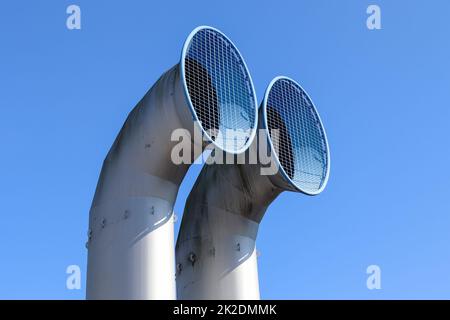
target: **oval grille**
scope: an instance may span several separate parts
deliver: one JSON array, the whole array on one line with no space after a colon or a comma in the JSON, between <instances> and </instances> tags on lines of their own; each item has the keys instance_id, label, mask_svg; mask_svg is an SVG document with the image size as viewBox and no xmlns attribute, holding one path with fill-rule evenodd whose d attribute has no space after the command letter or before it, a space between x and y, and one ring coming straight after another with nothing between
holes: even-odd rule
<instances>
[{"instance_id":1,"label":"oval grille","mask_svg":"<svg viewBox=\"0 0 450 320\"><path fill-rule=\"evenodd\" d=\"M250 76L243 60L238 51L228 38L215 29L205 27L196 31L187 44L184 57L184 75L189 98L196 116L207 135L214 143L224 150L230 152L242 151L249 145L251 137L256 129L256 122L257 110L255 94Z\"/></svg>"},{"instance_id":2,"label":"oval grille","mask_svg":"<svg viewBox=\"0 0 450 320\"><path fill-rule=\"evenodd\" d=\"M329 160L327 142L323 127L314 105L304 90L291 79L282 78L275 81L269 90L266 105L267 127L280 165L290 180L301 190L310 193L315 193L321 189L326 180Z\"/></svg>"}]
</instances>

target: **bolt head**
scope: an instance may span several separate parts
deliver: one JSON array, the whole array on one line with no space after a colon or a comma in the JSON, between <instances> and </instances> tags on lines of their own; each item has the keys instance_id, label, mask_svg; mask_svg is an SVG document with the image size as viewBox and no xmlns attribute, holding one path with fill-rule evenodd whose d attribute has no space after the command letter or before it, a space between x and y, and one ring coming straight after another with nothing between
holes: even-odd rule
<instances>
[{"instance_id":1,"label":"bolt head","mask_svg":"<svg viewBox=\"0 0 450 320\"><path fill-rule=\"evenodd\" d=\"M197 258L195 254L195 253L192 252L190 253L188 258L191 263L194 264Z\"/></svg>"}]
</instances>

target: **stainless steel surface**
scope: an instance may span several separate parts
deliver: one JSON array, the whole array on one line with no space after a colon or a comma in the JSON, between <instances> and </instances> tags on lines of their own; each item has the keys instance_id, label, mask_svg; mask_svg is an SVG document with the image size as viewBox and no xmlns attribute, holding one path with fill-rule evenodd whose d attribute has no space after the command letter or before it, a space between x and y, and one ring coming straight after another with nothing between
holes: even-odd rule
<instances>
[{"instance_id":1,"label":"stainless steel surface","mask_svg":"<svg viewBox=\"0 0 450 320\"><path fill-rule=\"evenodd\" d=\"M201 111L217 108L221 111L218 120L219 125L226 119L233 119L234 129L248 129L246 141L236 146L225 145L219 139L189 142L193 160L199 156L207 144L212 142L219 148L235 154L243 152L251 142L255 131L256 123L245 122L245 127L241 128L243 113L247 118L256 120L256 99L250 77L243 61L234 45L218 30L208 27L198 27L190 34L183 48L181 62L163 75L130 113L104 161L90 212L88 238L87 299L175 299L175 269L173 223L173 208L180 185L190 164L175 164L171 156L173 148L179 141L171 141L171 136L175 129L183 128L188 131L192 140L201 130L209 139L208 132L216 123L205 123ZM220 54L225 61L235 61L240 71L234 71L234 75L245 72L244 80L240 82L217 82L213 79L227 79L230 71L224 67L220 69L222 60L205 64L202 52L192 56L192 46L205 32L221 39L221 46L226 42L226 50ZM186 80L197 75L194 93ZM214 43L204 43L204 52L214 52ZM186 69L186 60L196 64L196 70ZM236 102L232 109L227 108L228 100ZM220 99L214 102L206 94L214 95ZM220 98L222 92L228 92L227 99ZM248 100L243 104L242 95L244 91ZM217 67L213 74L211 66ZM253 100L253 116L251 106Z\"/></svg>"}]
</instances>

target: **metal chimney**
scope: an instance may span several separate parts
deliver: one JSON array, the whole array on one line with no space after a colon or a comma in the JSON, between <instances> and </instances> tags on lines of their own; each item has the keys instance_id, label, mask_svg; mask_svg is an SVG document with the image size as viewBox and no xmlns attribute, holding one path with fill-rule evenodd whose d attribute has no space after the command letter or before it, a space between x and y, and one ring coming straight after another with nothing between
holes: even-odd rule
<instances>
[{"instance_id":1,"label":"metal chimney","mask_svg":"<svg viewBox=\"0 0 450 320\"><path fill-rule=\"evenodd\" d=\"M255 243L259 225L268 207L280 193L287 190L317 196L325 187L329 176L330 158L326 134L316 109L307 93L294 80L284 77L277 77L269 84L259 111L259 133L246 154L247 164L221 165L206 165L202 170L187 200L176 247L177 273L177 295L179 299L260 299ZM271 175L263 175L263 146L267 141L270 163L275 163L277 168ZM254 164L248 164L251 153L258 154L258 161Z\"/></svg>"},{"instance_id":2,"label":"metal chimney","mask_svg":"<svg viewBox=\"0 0 450 320\"><path fill-rule=\"evenodd\" d=\"M104 161L90 212L89 225L87 281L87 299L175 299L175 270L173 216L173 208L180 184L191 163L176 164L172 161L171 151L178 142L171 139L175 129L183 128L190 133L193 159L197 158L209 142L227 153L238 154L244 152L252 142L257 126L257 105L252 81L245 63L235 45L220 30L204 26L194 29L185 42L179 63L165 73L160 78L130 113ZM232 144L228 143L224 128L241 130L240 138ZM205 137L205 141L193 142L196 130Z\"/></svg>"}]
</instances>

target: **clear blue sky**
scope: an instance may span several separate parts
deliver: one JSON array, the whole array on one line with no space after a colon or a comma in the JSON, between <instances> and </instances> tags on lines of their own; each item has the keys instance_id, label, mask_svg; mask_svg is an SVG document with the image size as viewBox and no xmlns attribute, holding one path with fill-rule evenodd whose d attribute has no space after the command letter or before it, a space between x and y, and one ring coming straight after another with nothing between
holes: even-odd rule
<instances>
[{"instance_id":1,"label":"clear blue sky","mask_svg":"<svg viewBox=\"0 0 450 320\"><path fill-rule=\"evenodd\" d=\"M262 298L370 298L450 298L450 104L450 1L386 1L378 0L208 1L24 1L3 1L0 10L0 211L0 298L84 298L88 213L103 159L130 110L163 72L178 62L183 41L194 27L205 24L219 28L235 42L247 62L260 101L267 84L276 75L284 74L298 80L315 101L327 131L332 154L331 178L324 194L312 198L293 193L283 193L271 206L262 223L258 237L260 285ZM83 289L70 291L65 288L66 266L79 264L83 272ZM366 27L366 7L374 3L382 8L382 30L369 31ZM368 290L366 286L366 267L372 264L380 265L382 272L382 290ZM182 186L175 210L181 216L185 199L200 169L199 165L192 167ZM66 7L71 4L80 5L82 14L82 30L66 29Z\"/></svg>"}]
</instances>

